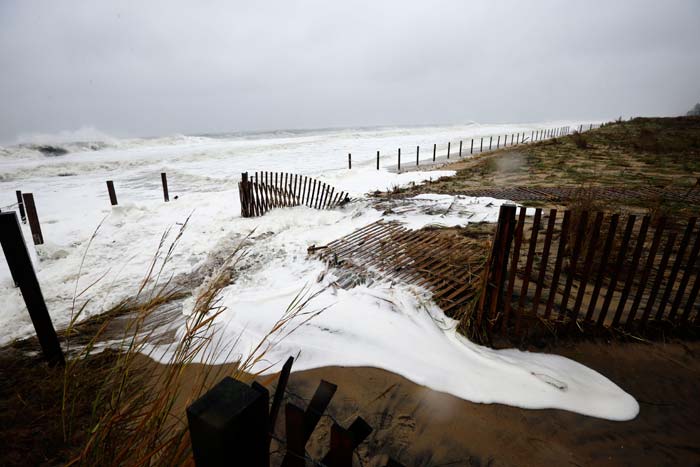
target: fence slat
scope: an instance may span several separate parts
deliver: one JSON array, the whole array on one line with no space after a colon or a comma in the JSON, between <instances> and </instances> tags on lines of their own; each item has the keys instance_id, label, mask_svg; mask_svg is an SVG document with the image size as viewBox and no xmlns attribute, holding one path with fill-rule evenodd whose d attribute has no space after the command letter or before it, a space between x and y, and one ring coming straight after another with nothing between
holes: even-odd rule
<instances>
[{"instance_id":1,"label":"fence slat","mask_svg":"<svg viewBox=\"0 0 700 467\"><path fill-rule=\"evenodd\" d=\"M535 294L533 300L532 314L537 317L537 311L539 307L548 261L549 254L551 246L554 227L556 219L557 211L556 209L551 209L549 215L547 229L545 235L545 241L541 259L539 272Z\"/></svg>"},{"instance_id":2,"label":"fence slat","mask_svg":"<svg viewBox=\"0 0 700 467\"><path fill-rule=\"evenodd\" d=\"M613 267L606 295L605 296L603 306L597 320L597 325L602 326L603 325L616 288L620 271L627 253L627 249L632 231L636 220L636 215L629 215L627 221L623 236L622 242L618 253L616 261Z\"/></svg>"},{"instance_id":3,"label":"fence slat","mask_svg":"<svg viewBox=\"0 0 700 467\"><path fill-rule=\"evenodd\" d=\"M110 180L106 182L111 205L113 206L118 204L117 199L116 193L114 188L113 181Z\"/></svg>"},{"instance_id":4,"label":"fence slat","mask_svg":"<svg viewBox=\"0 0 700 467\"><path fill-rule=\"evenodd\" d=\"M642 319L642 325L645 326L652 310L667 268L673 249L677 235L676 232L671 232L668 237L661 260L659 264L658 271L651 289L650 295L646 304ZM658 320L659 318L653 317L652 319Z\"/></svg>"},{"instance_id":5,"label":"fence slat","mask_svg":"<svg viewBox=\"0 0 700 467\"><path fill-rule=\"evenodd\" d=\"M697 218L694 217L689 220L673 264L670 275L668 279L666 287L662 296L656 316L656 320L660 320L663 316L664 310L674 287L676 278L682 264L692 231L694 229Z\"/></svg>"},{"instance_id":6,"label":"fence slat","mask_svg":"<svg viewBox=\"0 0 700 467\"><path fill-rule=\"evenodd\" d=\"M518 261L520 255L526 212L526 208L521 206L518 218L516 229L512 256L507 288L505 296L504 312L502 324L502 330L505 334L507 330L509 319L513 292L516 278Z\"/></svg>"},{"instance_id":7,"label":"fence slat","mask_svg":"<svg viewBox=\"0 0 700 467\"><path fill-rule=\"evenodd\" d=\"M550 293L547 302L545 312L545 319L548 319L550 316L557 290L562 267L563 259L566 253L566 245L570 220L571 211L566 210L564 214L559 241L552 281L550 288Z\"/></svg>"},{"instance_id":8,"label":"fence slat","mask_svg":"<svg viewBox=\"0 0 700 467\"><path fill-rule=\"evenodd\" d=\"M612 323L613 327L617 327L620 322L621 317L632 286L635 275L637 271L642 251L645 244L646 236L650 220L650 216L644 216L637 238L631 266L627 273L627 277L623 289Z\"/></svg>"},{"instance_id":9,"label":"fence slat","mask_svg":"<svg viewBox=\"0 0 700 467\"><path fill-rule=\"evenodd\" d=\"M685 269L669 314L669 320L673 322L676 318L676 314L679 308L689 281L691 276L694 271L696 262L700 251L700 232L698 232L692 249L686 263Z\"/></svg>"},{"instance_id":10,"label":"fence slat","mask_svg":"<svg viewBox=\"0 0 700 467\"><path fill-rule=\"evenodd\" d=\"M524 273L523 283L521 289L518 307L518 313L516 327L516 334L520 334L522 315L524 312L524 307L528 289L537 243L538 232L540 223L542 210L541 208L537 208L535 212L531 232L529 248L527 256L526 265Z\"/></svg>"},{"instance_id":11,"label":"fence slat","mask_svg":"<svg viewBox=\"0 0 700 467\"><path fill-rule=\"evenodd\" d=\"M619 220L619 214L613 214L611 217L609 222L608 233L603 249L594 287L589 304L585 319L587 322L592 320L596 304L598 299L609 260L610 251L612 247L615 237Z\"/></svg>"},{"instance_id":12,"label":"fence slat","mask_svg":"<svg viewBox=\"0 0 700 467\"><path fill-rule=\"evenodd\" d=\"M578 317L585 293L595 254L597 250L597 243L600 235L600 231L604 215L602 212L598 212L594 221L592 236L589 240L587 247L588 248L585 259L584 266L577 296L571 316L570 324L577 323Z\"/></svg>"},{"instance_id":13,"label":"fence slat","mask_svg":"<svg viewBox=\"0 0 700 467\"><path fill-rule=\"evenodd\" d=\"M305 467L305 446L306 442L303 431L304 419L304 410L293 404L287 403L285 407L286 446L286 453L281 464L282 467Z\"/></svg>"},{"instance_id":14,"label":"fence slat","mask_svg":"<svg viewBox=\"0 0 700 467\"><path fill-rule=\"evenodd\" d=\"M583 211L581 212L576 232L576 236L573 249L568 273L559 313L559 319L563 320L566 315L567 307L571 291L580 253L588 222L588 211Z\"/></svg>"},{"instance_id":15,"label":"fence slat","mask_svg":"<svg viewBox=\"0 0 700 467\"><path fill-rule=\"evenodd\" d=\"M653 268L657 253L667 221L666 217L662 217L656 226L652 242L637 290L636 294L627 317L625 325L626 329L630 329L637 313L638 308L641 302L648 281ZM646 321L646 314L643 320Z\"/></svg>"}]
</instances>

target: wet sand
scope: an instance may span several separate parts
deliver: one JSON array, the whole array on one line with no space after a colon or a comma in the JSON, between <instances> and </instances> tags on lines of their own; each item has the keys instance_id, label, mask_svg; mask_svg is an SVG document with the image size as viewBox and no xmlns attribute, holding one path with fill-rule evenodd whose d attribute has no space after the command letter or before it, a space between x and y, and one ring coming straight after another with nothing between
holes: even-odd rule
<instances>
[{"instance_id":1,"label":"wet sand","mask_svg":"<svg viewBox=\"0 0 700 467\"><path fill-rule=\"evenodd\" d=\"M307 447L312 457L320 459L327 449L332 418L347 427L356 416L362 416L375 430L358 450L362 463L356 458L355 465L382 466L383 455L390 455L407 466L455 466L488 465L497 466L586 465L671 466L700 465L700 343L647 344L578 342L558 345L544 350L572 358L599 371L635 397L640 405L640 415L630 422L614 422L580 415L560 410L527 410L496 404L476 404L417 385L400 376L375 368L328 367L292 373L288 387L291 402L305 407L320 379L325 379L340 386L327 412L331 416L323 418ZM277 434L284 435L281 419L277 427Z\"/></svg>"}]
</instances>

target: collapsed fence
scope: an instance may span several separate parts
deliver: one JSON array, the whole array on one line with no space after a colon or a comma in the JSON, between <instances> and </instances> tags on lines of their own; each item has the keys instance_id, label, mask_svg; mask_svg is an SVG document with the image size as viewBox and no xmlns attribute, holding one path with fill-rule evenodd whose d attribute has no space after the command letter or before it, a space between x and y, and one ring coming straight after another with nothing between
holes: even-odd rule
<instances>
[{"instance_id":1,"label":"collapsed fence","mask_svg":"<svg viewBox=\"0 0 700 467\"><path fill-rule=\"evenodd\" d=\"M298 206L302 205L318 209L331 209L349 202L348 192L336 191L334 187L315 179L301 175L277 172L257 172L250 180L247 172L242 174L242 180L238 183L242 217L252 217L261 216L273 208Z\"/></svg>"},{"instance_id":2,"label":"collapsed fence","mask_svg":"<svg viewBox=\"0 0 700 467\"><path fill-rule=\"evenodd\" d=\"M331 266L351 271L355 276L339 280L339 286L352 285L365 277L370 269L384 280L403 281L430 291L434 299L446 313L458 309L478 295L477 279L485 254L484 245L456 235L451 235L443 229L423 230L411 230L397 223L379 220L324 246L312 246L307 250L311 254L316 254Z\"/></svg>"},{"instance_id":3,"label":"collapsed fence","mask_svg":"<svg viewBox=\"0 0 700 467\"><path fill-rule=\"evenodd\" d=\"M697 220L694 216L686 221L674 221L665 217L653 222L649 215L638 219L636 215L605 214L601 212L565 211L562 216L555 208L544 214L542 209L536 209L533 218L527 219L526 208L521 207L516 220L516 206L504 204L500 211L497 229L486 271L484 285L475 321L477 328L511 337L521 338L538 324L552 330L586 330L592 328L642 333L649 328L659 326L688 329L700 326L700 314L696 300L700 289L698 258L700 251L700 234L695 228Z\"/></svg>"}]
</instances>

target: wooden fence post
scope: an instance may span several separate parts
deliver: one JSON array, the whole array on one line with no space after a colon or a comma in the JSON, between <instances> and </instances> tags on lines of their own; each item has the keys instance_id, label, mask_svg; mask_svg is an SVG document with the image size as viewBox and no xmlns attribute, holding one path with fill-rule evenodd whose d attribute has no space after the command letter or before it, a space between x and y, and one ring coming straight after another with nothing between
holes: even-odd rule
<instances>
[{"instance_id":1,"label":"wooden fence post","mask_svg":"<svg viewBox=\"0 0 700 467\"><path fill-rule=\"evenodd\" d=\"M436 160L436 144L435 142L433 149L433 162L437 161Z\"/></svg>"},{"instance_id":2,"label":"wooden fence post","mask_svg":"<svg viewBox=\"0 0 700 467\"><path fill-rule=\"evenodd\" d=\"M484 152L483 151L483 137L481 137L480 146L480 153Z\"/></svg>"},{"instance_id":3,"label":"wooden fence post","mask_svg":"<svg viewBox=\"0 0 700 467\"><path fill-rule=\"evenodd\" d=\"M165 202L169 202L169 194L168 189L167 176L165 172L163 172L162 174L161 172L161 177L163 192L164 200Z\"/></svg>"},{"instance_id":4,"label":"wooden fence post","mask_svg":"<svg viewBox=\"0 0 700 467\"><path fill-rule=\"evenodd\" d=\"M380 166L380 151L377 151L376 156L376 169L379 170Z\"/></svg>"},{"instance_id":5,"label":"wooden fence post","mask_svg":"<svg viewBox=\"0 0 700 467\"><path fill-rule=\"evenodd\" d=\"M459 156L461 159L462 155L462 142L463 144L462 140L460 140L459 145Z\"/></svg>"},{"instance_id":6,"label":"wooden fence post","mask_svg":"<svg viewBox=\"0 0 700 467\"><path fill-rule=\"evenodd\" d=\"M352 169L351 153L348 153L348 169Z\"/></svg>"},{"instance_id":7,"label":"wooden fence post","mask_svg":"<svg viewBox=\"0 0 700 467\"><path fill-rule=\"evenodd\" d=\"M256 383L249 386L230 377L226 377L186 409L193 454L196 465L208 467L236 465L269 466L268 423L268 412L269 394L264 387Z\"/></svg>"},{"instance_id":8,"label":"wooden fence post","mask_svg":"<svg viewBox=\"0 0 700 467\"><path fill-rule=\"evenodd\" d=\"M500 135L498 135L497 140L497 149L501 148L500 147Z\"/></svg>"},{"instance_id":9,"label":"wooden fence post","mask_svg":"<svg viewBox=\"0 0 700 467\"><path fill-rule=\"evenodd\" d=\"M111 205L113 206L118 204L118 203L113 183L114 182L110 180L106 182L108 190Z\"/></svg>"},{"instance_id":10,"label":"wooden fence post","mask_svg":"<svg viewBox=\"0 0 700 467\"><path fill-rule=\"evenodd\" d=\"M473 154L474 142L473 138L472 137L471 142L470 154Z\"/></svg>"},{"instance_id":11,"label":"wooden fence post","mask_svg":"<svg viewBox=\"0 0 700 467\"><path fill-rule=\"evenodd\" d=\"M492 136L490 136L489 139L489 151L493 150L492 149Z\"/></svg>"},{"instance_id":12,"label":"wooden fence post","mask_svg":"<svg viewBox=\"0 0 700 467\"><path fill-rule=\"evenodd\" d=\"M477 318L477 325L481 324L484 311L488 309L486 319L492 319L496 317L497 306L500 299L505 281L507 268L508 259L515 229L515 222L516 206L511 204L505 204L500 207L497 227L489 260L487 264L487 280L483 290L479 306L479 312Z\"/></svg>"},{"instance_id":13,"label":"wooden fence post","mask_svg":"<svg viewBox=\"0 0 700 467\"><path fill-rule=\"evenodd\" d=\"M30 227L34 244L39 245L44 243L43 236L40 225L37 212L34 201L33 194L31 193L23 193L23 203L25 207L27 217Z\"/></svg>"},{"instance_id":14,"label":"wooden fence post","mask_svg":"<svg viewBox=\"0 0 700 467\"><path fill-rule=\"evenodd\" d=\"M416 149L416 166L419 166L419 146L417 146Z\"/></svg>"},{"instance_id":15,"label":"wooden fence post","mask_svg":"<svg viewBox=\"0 0 700 467\"><path fill-rule=\"evenodd\" d=\"M448 141L447 155L447 159L451 158L450 157L450 147L451 143L449 142Z\"/></svg>"},{"instance_id":16,"label":"wooden fence post","mask_svg":"<svg viewBox=\"0 0 700 467\"><path fill-rule=\"evenodd\" d=\"M399 173L401 169L401 150L402 149L398 148L398 169Z\"/></svg>"},{"instance_id":17,"label":"wooden fence post","mask_svg":"<svg viewBox=\"0 0 700 467\"><path fill-rule=\"evenodd\" d=\"M14 212L0 213L0 243L13 279L20 290L34 327L45 358L51 366L58 364L63 365L65 362L62 350L45 303L24 239L15 211Z\"/></svg>"},{"instance_id":18,"label":"wooden fence post","mask_svg":"<svg viewBox=\"0 0 700 467\"><path fill-rule=\"evenodd\" d=\"M20 190L16 190L16 196L18 204L18 208L19 210L22 223L26 224L27 219L26 218L25 210L22 196L22 192Z\"/></svg>"}]
</instances>

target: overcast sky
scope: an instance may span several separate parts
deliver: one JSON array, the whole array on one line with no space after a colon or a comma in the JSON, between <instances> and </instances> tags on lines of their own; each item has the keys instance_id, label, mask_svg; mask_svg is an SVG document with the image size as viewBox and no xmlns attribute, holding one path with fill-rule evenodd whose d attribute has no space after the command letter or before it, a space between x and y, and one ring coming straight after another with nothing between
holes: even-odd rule
<instances>
[{"instance_id":1,"label":"overcast sky","mask_svg":"<svg viewBox=\"0 0 700 467\"><path fill-rule=\"evenodd\" d=\"M0 141L12 141L22 134L68 131L88 126L120 136L138 136L265 129L470 122L520 122L555 119L684 114L700 97L700 1L406 1L162 1L0 1Z\"/></svg>"}]
</instances>

